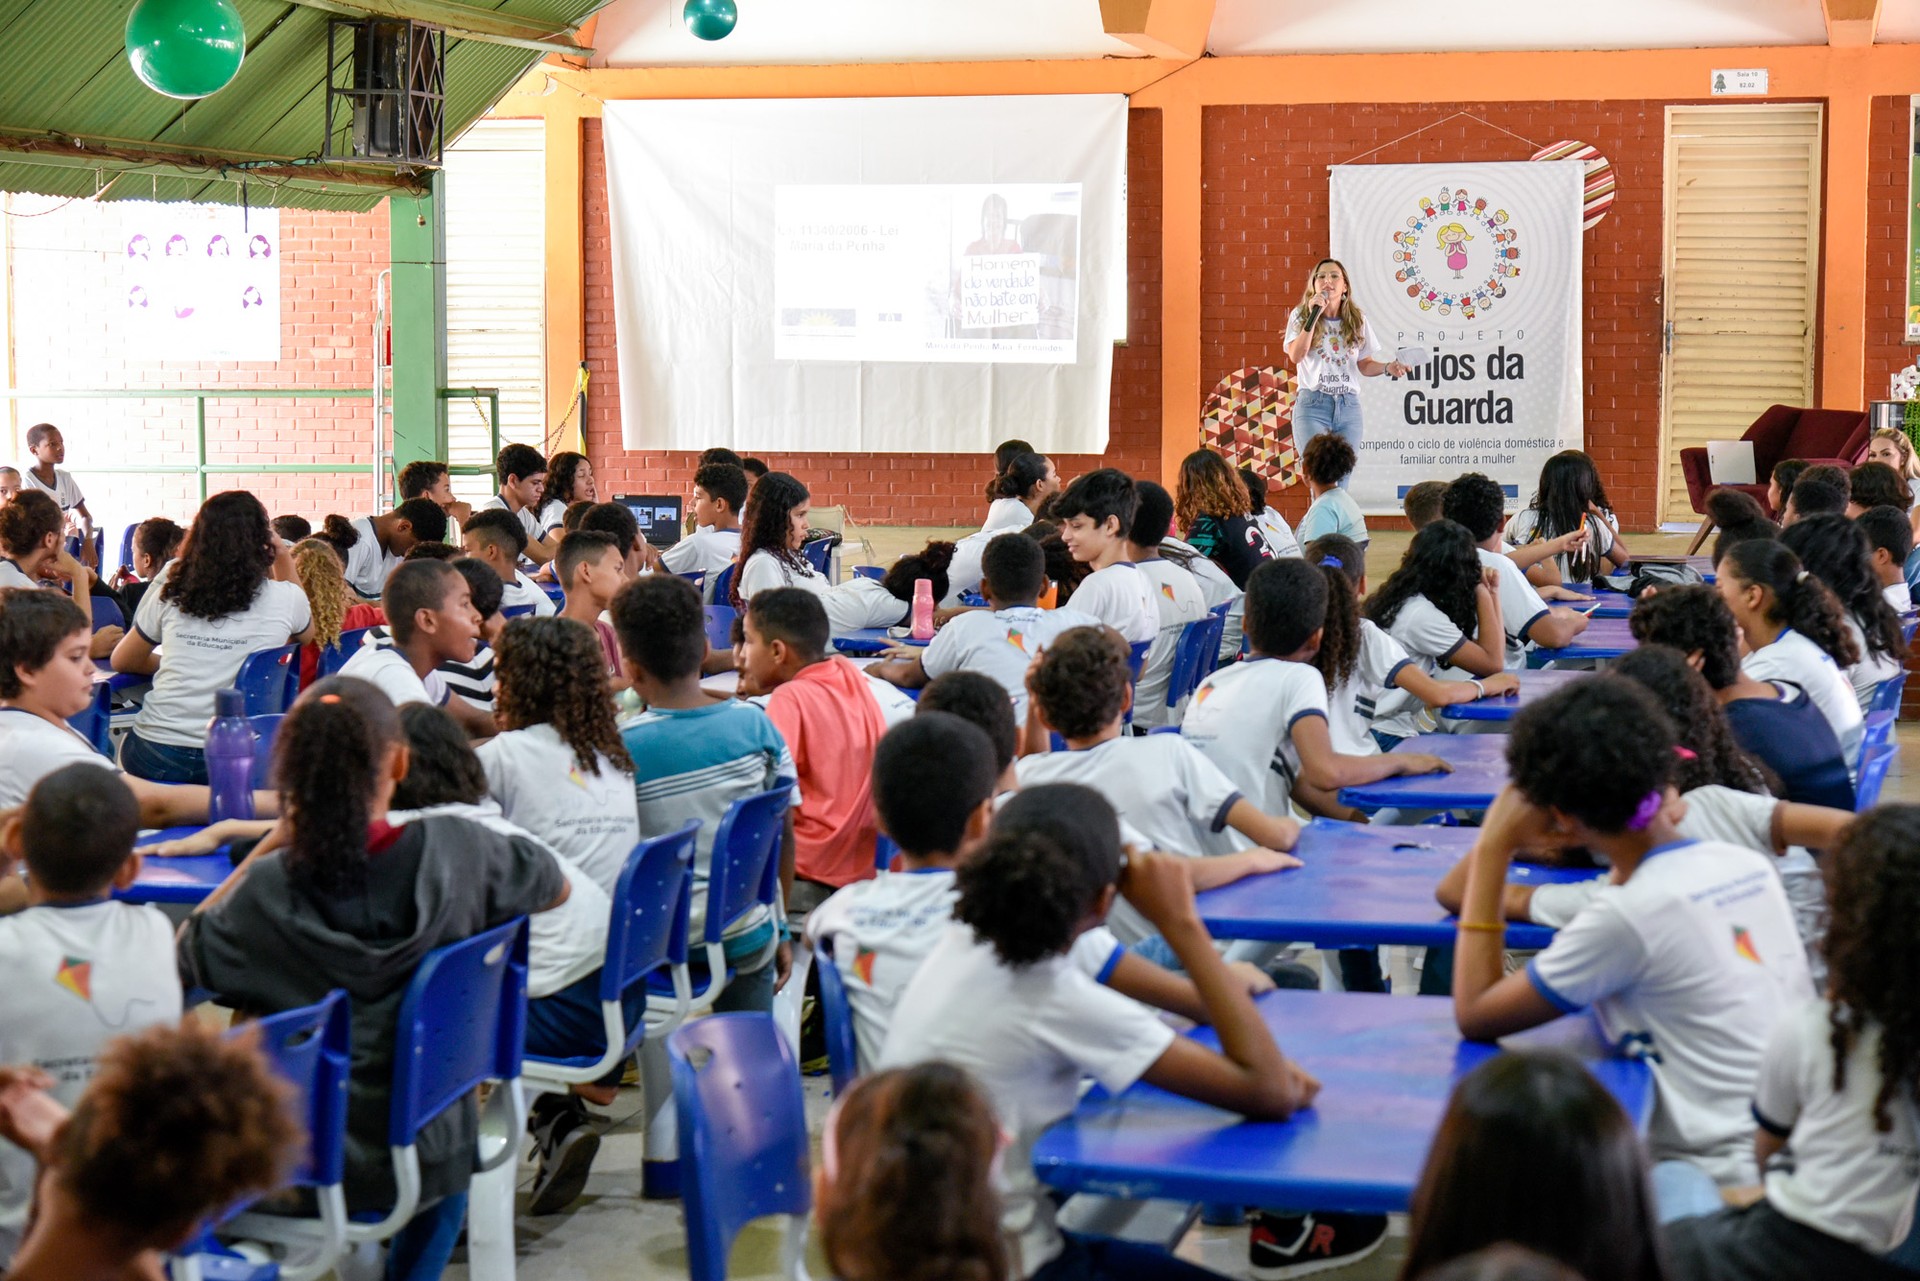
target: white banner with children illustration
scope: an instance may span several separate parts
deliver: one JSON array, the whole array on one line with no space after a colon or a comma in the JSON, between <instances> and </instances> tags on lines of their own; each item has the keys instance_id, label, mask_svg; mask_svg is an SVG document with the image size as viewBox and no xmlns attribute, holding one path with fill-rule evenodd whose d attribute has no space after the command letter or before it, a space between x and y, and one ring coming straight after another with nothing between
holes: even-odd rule
<instances>
[{"instance_id":1,"label":"white banner with children illustration","mask_svg":"<svg viewBox=\"0 0 1920 1281\"><path fill-rule=\"evenodd\" d=\"M1406 489L1421 481L1483 471L1503 485L1512 504L1530 498L1542 464L1552 453L1582 445L1582 242L1584 164L1569 162L1335 166L1331 171L1331 256L1344 262L1355 299L1384 348L1378 359L1414 365L1407 378L1369 377L1358 381L1365 430L1350 491L1366 513L1399 513Z\"/></svg>"},{"instance_id":2,"label":"white banner with children illustration","mask_svg":"<svg viewBox=\"0 0 1920 1281\"><path fill-rule=\"evenodd\" d=\"M279 245L279 218L277 209L240 209L232 206L142 202L117 203L119 221L112 252L122 267L125 304L121 313L129 354L142 361L276 361L281 358Z\"/></svg>"}]
</instances>

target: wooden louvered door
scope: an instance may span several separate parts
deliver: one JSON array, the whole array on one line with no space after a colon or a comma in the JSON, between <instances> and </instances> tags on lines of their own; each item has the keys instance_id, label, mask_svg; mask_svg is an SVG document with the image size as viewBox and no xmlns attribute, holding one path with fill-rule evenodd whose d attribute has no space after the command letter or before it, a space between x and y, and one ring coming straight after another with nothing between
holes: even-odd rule
<instances>
[{"instance_id":1,"label":"wooden louvered door","mask_svg":"<svg viewBox=\"0 0 1920 1281\"><path fill-rule=\"evenodd\" d=\"M1729 106L1672 106L1666 112L1664 206L1663 519L1695 524L1679 462L1680 449L1736 438L1771 404L1813 404L1815 313L1818 295L1822 105L1785 103Z\"/></svg>"}]
</instances>

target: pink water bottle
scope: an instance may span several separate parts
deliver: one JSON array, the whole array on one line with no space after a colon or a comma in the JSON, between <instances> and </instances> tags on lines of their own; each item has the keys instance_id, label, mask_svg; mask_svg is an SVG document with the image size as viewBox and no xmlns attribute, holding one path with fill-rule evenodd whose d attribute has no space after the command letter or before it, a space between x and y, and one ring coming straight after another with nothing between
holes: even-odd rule
<instances>
[{"instance_id":1,"label":"pink water bottle","mask_svg":"<svg viewBox=\"0 0 1920 1281\"><path fill-rule=\"evenodd\" d=\"M915 580L911 617L911 639L928 642L934 635L934 603L931 579L920 578Z\"/></svg>"}]
</instances>

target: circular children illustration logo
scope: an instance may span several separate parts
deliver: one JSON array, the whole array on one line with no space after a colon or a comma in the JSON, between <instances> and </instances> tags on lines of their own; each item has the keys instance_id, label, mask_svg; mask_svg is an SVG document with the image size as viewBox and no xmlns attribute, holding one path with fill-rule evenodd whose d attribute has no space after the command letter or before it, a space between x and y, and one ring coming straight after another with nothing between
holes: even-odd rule
<instances>
[{"instance_id":1,"label":"circular children illustration logo","mask_svg":"<svg viewBox=\"0 0 1920 1281\"><path fill-rule=\"evenodd\" d=\"M1441 188L1436 196L1419 196L1416 211L1406 218L1405 227L1392 233L1395 278L1422 310L1449 317L1456 311L1470 321L1507 296L1509 283L1521 276L1518 230L1511 226L1507 209L1491 207L1486 197L1474 197L1467 189Z\"/></svg>"}]
</instances>

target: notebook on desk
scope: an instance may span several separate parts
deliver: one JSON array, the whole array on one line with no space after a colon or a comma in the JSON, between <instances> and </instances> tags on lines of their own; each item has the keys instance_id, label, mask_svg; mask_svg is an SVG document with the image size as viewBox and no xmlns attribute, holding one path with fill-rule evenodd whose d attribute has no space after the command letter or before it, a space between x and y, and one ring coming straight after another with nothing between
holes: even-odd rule
<instances>
[{"instance_id":1,"label":"notebook on desk","mask_svg":"<svg viewBox=\"0 0 1920 1281\"><path fill-rule=\"evenodd\" d=\"M1752 441L1715 441L1707 443L1709 478L1712 485L1751 485L1758 484L1754 448Z\"/></svg>"}]
</instances>

